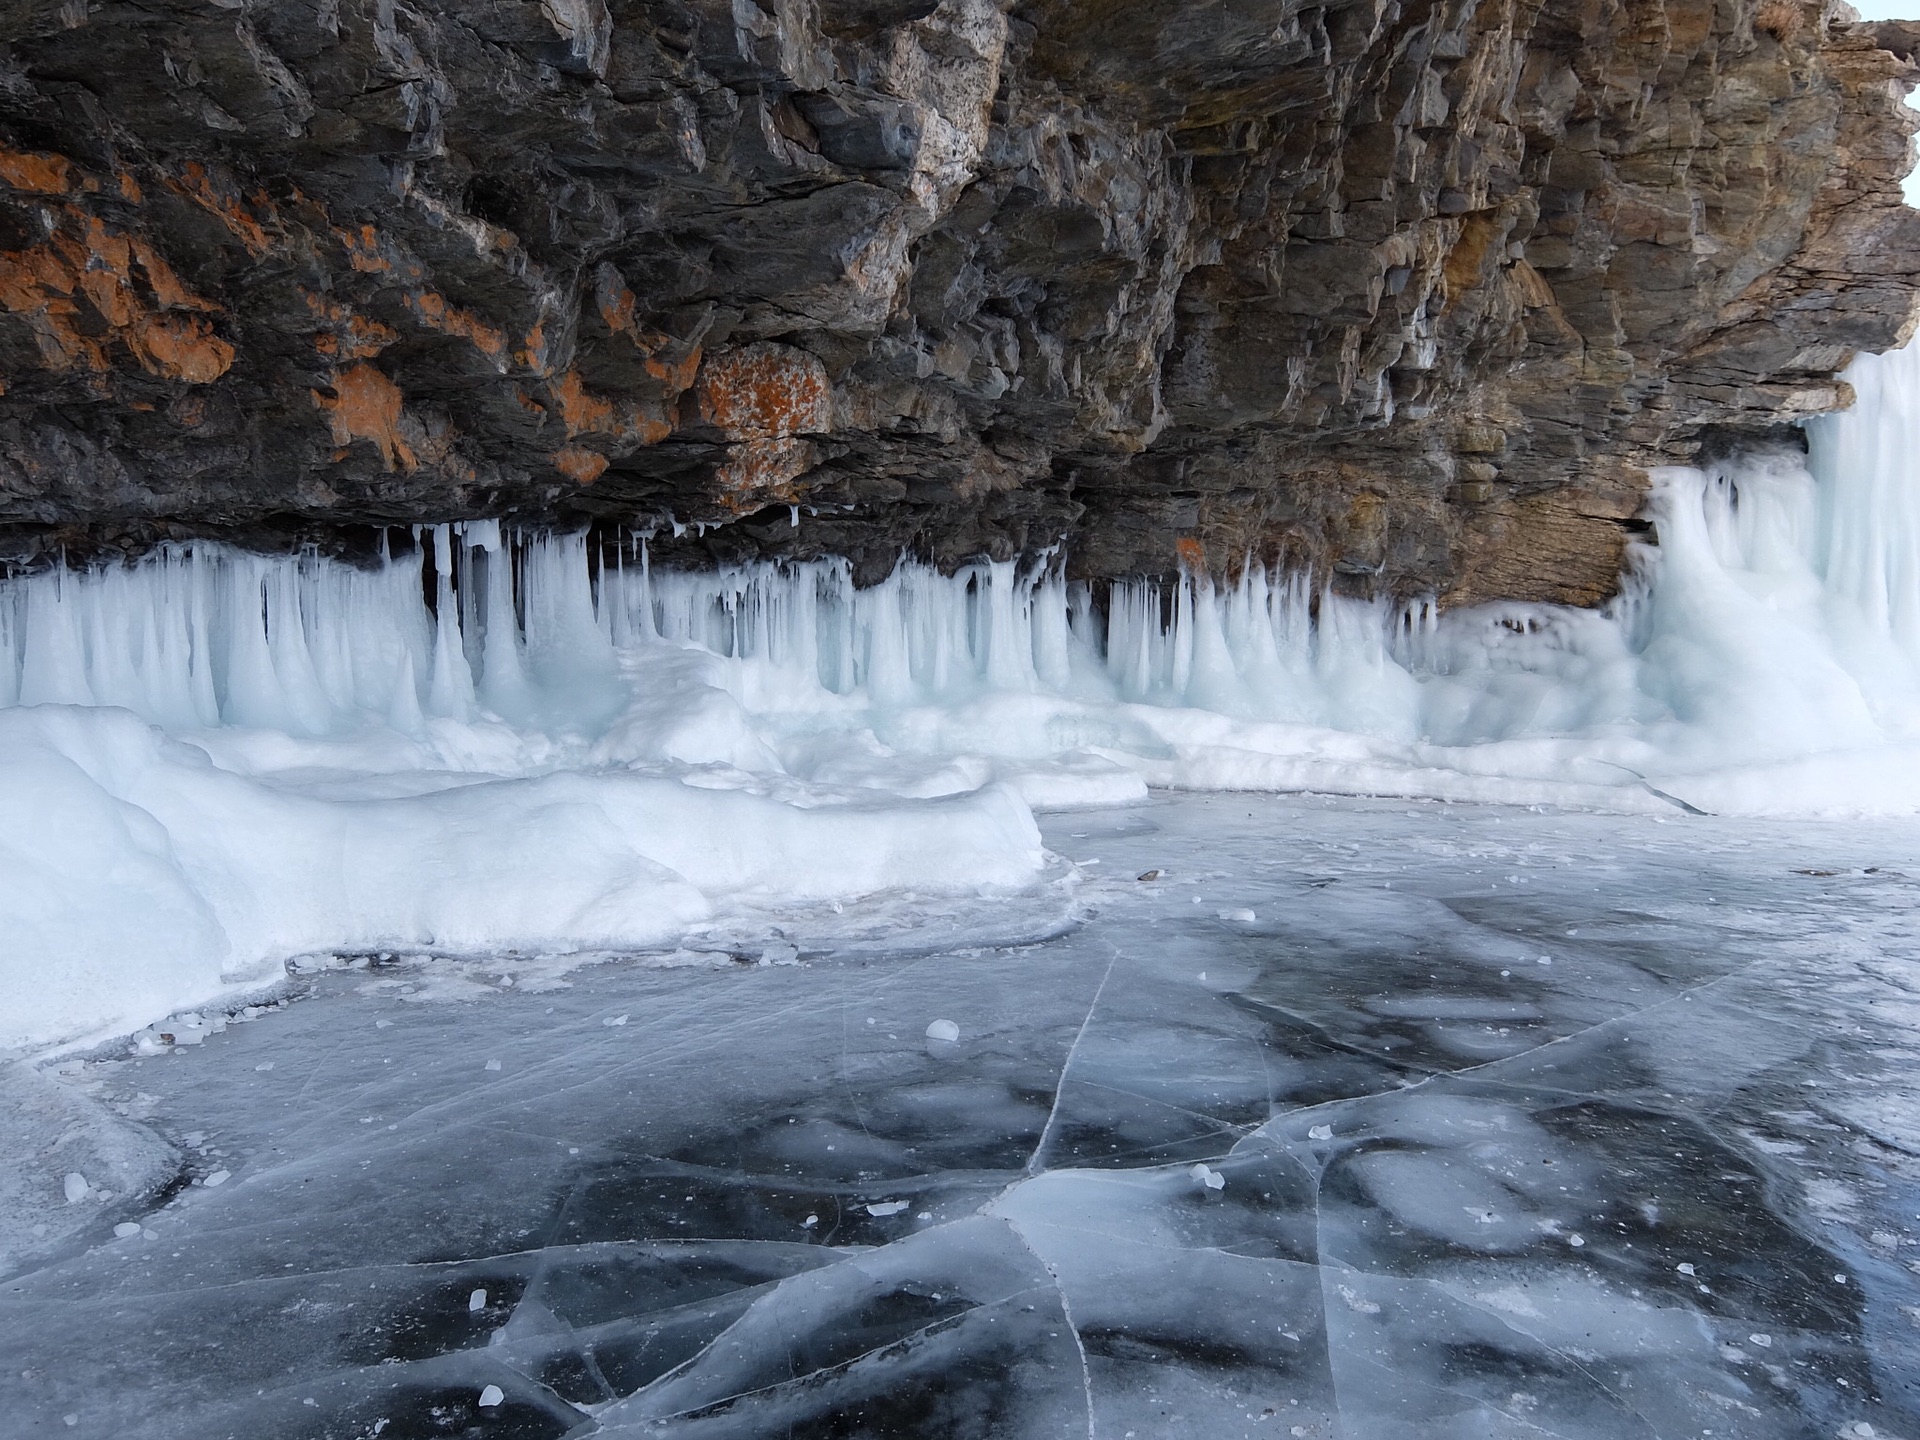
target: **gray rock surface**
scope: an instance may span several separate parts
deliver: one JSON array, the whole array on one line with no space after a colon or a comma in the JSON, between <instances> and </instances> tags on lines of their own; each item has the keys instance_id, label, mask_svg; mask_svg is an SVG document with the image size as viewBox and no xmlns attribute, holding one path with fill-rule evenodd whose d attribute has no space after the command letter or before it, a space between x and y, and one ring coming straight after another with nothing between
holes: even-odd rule
<instances>
[{"instance_id":1,"label":"gray rock surface","mask_svg":"<svg viewBox=\"0 0 1920 1440\"><path fill-rule=\"evenodd\" d=\"M704 522L661 557L683 562L839 551L876 576L906 547L944 561L1035 552L1065 538L1076 574L1103 576L1265 560L1308 565L1350 590L1595 602L1611 592L1648 466L1758 436L1847 399L1833 375L1853 351L1903 340L1920 271L1920 217L1898 199L1914 121L1900 105L1920 28L1851 22L1845 6L1777 0L1549 0L1542 6L1268 0L247 0L7 0L0 25L0 548L12 557L131 548L187 533L365 545L367 526L480 516L649 528Z\"/></svg>"}]
</instances>

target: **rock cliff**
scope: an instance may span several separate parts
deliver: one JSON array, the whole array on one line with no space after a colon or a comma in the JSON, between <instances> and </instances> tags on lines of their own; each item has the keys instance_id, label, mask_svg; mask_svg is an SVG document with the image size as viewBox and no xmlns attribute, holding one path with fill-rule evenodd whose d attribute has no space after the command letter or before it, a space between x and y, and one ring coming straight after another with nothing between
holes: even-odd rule
<instances>
[{"instance_id":1,"label":"rock cliff","mask_svg":"<svg viewBox=\"0 0 1920 1440\"><path fill-rule=\"evenodd\" d=\"M1611 592L1649 466L1757 436L1846 400L1836 369L1905 337L1920 276L1920 215L1901 205L1920 26L1856 23L1843 5L1748 0L240 0L5 0L0 16L0 549L15 557L215 533L269 546L376 525L479 516L648 528L684 560L841 552L874 576L905 546L944 562L1066 545L1076 574L1113 575L1261 558L1311 565L1349 590L1595 602Z\"/></svg>"}]
</instances>

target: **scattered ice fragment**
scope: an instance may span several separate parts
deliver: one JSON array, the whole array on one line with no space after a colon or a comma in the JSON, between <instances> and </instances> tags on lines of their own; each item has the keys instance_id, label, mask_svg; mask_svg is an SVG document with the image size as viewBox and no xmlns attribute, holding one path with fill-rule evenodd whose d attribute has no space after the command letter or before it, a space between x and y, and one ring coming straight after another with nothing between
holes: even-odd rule
<instances>
[{"instance_id":1,"label":"scattered ice fragment","mask_svg":"<svg viewBox=\"0 0 1920 1440\"><path fill-rule=\"evenodd\" d=\"M78 1172L68 1172L63 1179L63 1188L67 1204L77 1203L86 1197L91 1187L83 1175Z\"/></svg>"},{"instance_id":2,"label":"scattered ice fragment","mask_svg":"<svg viewBox=\"0 0 1920 1440\"><path fill-rule=\"evenodd\" d=\"M936 1019L927 1026L925 1032L926 1037L933 1040L949 1042L957 1042L960 1037L960 1030L956 1022L946 1019Z\"/></svg>"},{"instance_id":3,"label":"scattered ice fragment","mask_svg":"<svg viewBox=\"0 0 1920 1440\"><path fill-rule=\"evenodd\" d=\"M273 1070L275 1067L275 1062L271 1061L267 1061L254 1066L256 1072L264 1072Z\"/></svg>"},{"instance_id":4,"label":"scattered ice fragment","mask_svg":"<svg viewBox=\"0 0 1920 1440\"><path fill-rule=\"evenodd\" d=\"M376 1020L375 1027L381 1029L390 1028L393 1022L385 1018Z\"/></svg>"},{"instance_id":5,"label":"scattered ice fragment","mask_svg":"<svg viewBox=\"0 0 1920 1440\"><path fill-rule=\"evenodd\" d=\"M810 1229L815 1227L818 1222L818 1217L815 1213L807 1215L802 1223L803 1229Z\"/></svg>"},{"instance_id":6,"label":"scattered ice fragment","mask_svg":"<svg viewBox=\"0 0 1920 1440\"><path fill-rule=\"evenodd\" d=\"M1309 1140L1330 1140L1333 1136L1333 1131L1331 1125L1315 1125L1309 1129L1308 1136Z\"/></svg>"},{"instance_id":7,"label":"scattered ice fragment","mask_svg":"<svg viewBox=\"0 0 1920 1440\"><path fill-rule=\"evenodd\" d=\"M916 1214L915 1219L919 1221L927 1221L932 1219L931 1212L922 1211Z\"/></svg>"},{"instance_id":8,"label":"scattered ice fragment","mask_svg":"<svg viewBox=\"0 0 1920 1440\"><path fill-rule=\"evenodd\" d=\"M1847 1276L1843 1273L1836 1273L1833 1277L1835 1283L1843 1285L1847 1284Z\"/></svg>"},{"instance_id":9,"label":"scattered ice fragment","mask_svg":"<svg viewBox=\"0 0 1920 1440\"><path fill-rule=\"evenodd\" d=\"M1574 1248L1580 1248L1584 1247L1585 1243L1584 1237L1577 1233L1573 1233L1568 1238L1568 1244Z\"/></svg>"},{"instance_id":10,"label":"scattered ice fragment","mask_svg":"<svg viewBox=\"0 0 1920 1440\"><path fill-rule=\"evenodd\" d=\"M797 963L799 952L796 946L785 942L774 942L763 948L759 961L763 965L793 965Z\"/></svg>"},{"instance_id":11,"label":"scattered ice fragment","mask_svg":"<svg viewBox=\"0 0 1920 1440\"><path fill-rule=\"evenodd\" d=\"M1203 1163L1197 1163L1191 1167L1190 1173L1195 1180L1208 1190L1216 1191L1224 1189L1226 1182L1224 1175Z\"/></svg>"},{"instance_id":12,"label":"scattered ice fragment","mask_svg":"<svg viewBox=\"0 0 1920 1440\"><path fill-rule=\"evenodd\" d=\"M1679 1273L1690 1277L1695 1275L1696 1271L1693 1264L1686 1262L1677 1264L1676 1269Z\"/></svg>"},{"instance_id":13,"label":"scattered ice fragment","mask_svg":"<svg viewBox=\"0 0 1920 1440\"><path fill-rule=\"evenodd\" d=\"M617 1016L602 1019L603 1026L612 1027L626 1026L630 1017L628 1013L623 1013Z\"/></svg>"},{"instance_id":14,"label":"scattered ice fragment","mask_svg":"<svg viewBox=\"0 0 1920 1440\"><path fill-rule=\"evenodd\" d=\"M485 1309L487 1303L488 1291L483 1287L472 1289L468 1301L468 1309L471 1314Z\"/></svg>"},{"instance_id":15,"label":"scattered ice fragment","mask_svg":"<svg viewBox=\"0 0 1920 1440\"><path fill-rule=\"evenodd\" d=\"M216 1188L226 1183L232 1173L224 1168L213 1172L205 1177L202 1183L207 1188Z\"/></svg>"},{"instance_id":16,"label":"scattered ice fragment","mask_svg":"<svg viewBox=\"0 0 1920 1440\"><path fill-rule=\"evenodd\" d=\"M1851 1437L1858 1437L1858 1440L1871 1440L1877 1433L1872 1425L1865 1421L1857 1421L1852 1423L1847 1432Z\"/></svg>"},{"instance_id":17,"label":"scattered ice fragment","mask_svg":"<svg viewBox=\"0 0 1920 1440\"><path fill-rule=\"evenodd\" d=\"M1501 978L1510 978L1511 974L1511 970L1504 969L1500 971Z\"/></svg>"},{"instance_id":18,"label":"scattered ice fragment","mask_svg":"<svg viewBox=\"0 0 1920 1440\"><path fill-rule=\"evenodd\" d=\"M505 1398L503 1390L498 1385L490 1384L481 1389L477 1404L482 1408L490 1408L499 1406Z\"/></svg>"},{"instance_id":19,"label":"scattered ice fragment","mask_svg":"<svg viewBox=\"0 0 1920 1440\"><path fill-rule=\"evenodd\" d=\"M1158 869L1150 869L1140 873L1136 878L1138 881L1145 882L1155 881L1161 877L1162 871Z\"/></svg>"},{"instance_id":20,"label":"scattered ice fragment","mask_svg":"<svg viewBox=\"0 0 1920 1440\"><path fill-rule=\"evenodd\" d=\"M136 1222L122 1222L115 1225L113 1232L116 1237L122 1239L129 1238L140 1233L142 1227Z\"/></svg>"},{"instance_id":21,"label":"scattered ice fragment","mask_svg":"<svg viewBox=\"0 0 1920 1440\"><path fill-rule=\"evenodd\" d=\"M68 1427L76 1427L79 1422L79 1416L75 1413L68 1413L63 1416L63 1423Z\"/></svg>"},{"instance_id":22,"label":"scattered ice fragment","mask_svg":"<svg viewBox=\"0 0 1920 1440\"><path fill-rule=\"evenodd\" d=\"M1197 979L1201 981L1206 981L1207 977L1207 973L1205 970L1198 972Z\"/></svg>"},{"instance_id":23,"label":"scattered ice fragment","mask_svg":"<svg viewBox=\"0 0 1920 1440\"><path fill-rule=\"evenodd\" d=\"M1257 917L1253 910L1245 908L1237 908L1219 912L1219 919L1242 923L1254 923Z\"/></svg>"},{"instance_id":24,"label":"scattered ice fragment","mask_svg":"<svg viewBox=\"0 0 1920 1440\"><path fill-rule=\"evenodd\" d=\"M1537 957L1537 964L1544 966L1549 966L1553 963L1551 957L1544 955Z\"/></svg>"},{"instance_id":25,"label":"scattered ice fragment","mask_svg":"<svg viewBox=\"0 0 1920 1440\"><path fill-rule=\"evenodd\" d=\"M1364 1299L1348 1286L1342 1285L1338 1287L1338 1292L1348 1307L1356 1313L1364 1315L1378 1315L1381 1310L1380 1304Z\"/></svg>"},{"instance_id":26,"label":"scattered ice fragment","mask_svg":"<svg viewBox=\"0 0 1920 1440\"><path fill-rule=\"evenodd\" d=\"M870 1215L877 1217L890 1216L905 1211L908 1207L908 1202L896 1200L869 1204L865 1207Z\"/></svg>"},{"instance_id":27,"label":"scattered ice fragment","mask_svg":"<svg viewBox=\"0 0 1920 1440\"><path fill-rule=\"evenodd\" d=\"M1756 1332L1748 1336L1749 1342L1759 1348L1770 1348L1773 1342L1771 1335L1766 1333Z\"/></svg>"},{"instance_id":28,"label":"scattered ice fragment","mask_svg":"<svg viewBox=\"0 0 1920 1440\"><path fill-rule=\"evenodd\" d=\"M497 1059L489 1059L485 1064L485 1070L491 1072L496 1072L502 1070L501 1062Z\"/></svg>"}]
</instances>

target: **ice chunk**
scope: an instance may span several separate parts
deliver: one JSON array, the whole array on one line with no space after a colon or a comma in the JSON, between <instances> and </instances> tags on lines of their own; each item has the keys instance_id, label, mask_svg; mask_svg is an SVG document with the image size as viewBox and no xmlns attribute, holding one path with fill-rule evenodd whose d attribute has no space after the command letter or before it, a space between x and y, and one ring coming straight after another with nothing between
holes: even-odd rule
<instances>
[{"instance_id":1,"label":"ice chunk","mask_svg":"<svg viewBox=\"0 0 1920 1440\"><path fill-rule=\"evenodd\" d=\"M1242 923L1255 923L1257 914L1251 909L1245 908L1235 908L1219 911L1219 918L1228 921Z\"/></svg>"},{"instance_id":2,"label":"ice chunk","mask_svg":"<svg viewBox=\"0 0 1920 1440\"><path fill-rule=\"evenodd\" d=\"M1317 1141L1328 1140L1333 1137L1332 1125L1322 1124L1310 1127L1308 1134L1308 1139Z\"/></svg>"},{"instance_id":3,"label":"ice chunk","mask_svg":"<svg viewBox=\"0 0 1920 1440\"><path fill-rule=\"evenodd\" d=\"M90 1187L85 1177L79 1172L68 1172L63 1178L63 1189L67 1204L78 1203L88 1195Z\"/></svg>"},{"instance_id":4,"label":"ice chunk","mask_svg":"<svg viewBox=\"0 0 1920 1440\"><path fill-rule=\"evenodd\" d=\"M136 1222L120 1222L114 1226L113 1232L116 1237L126 1239L139 1234L142 1227Z\"/></svg>"},{"instance_id":5,"label":"ice chunk","mask_svg":"<svg viewBox=\"0 0 1920 1440\"><path fill-rule=\"evenodd\" d=\"M1771 1334L1756 1331L1748 1336L1749 1342L1759 1348L1770 1348L1773 1342Z\"/></svg>"},{"instance_id":6,"label":"ice chunk","mask_svg":"<svg viewBox=\"0 0 1920 1440\"><path fill-rule=\"evenodd\" d=\"M485 1061L484 1070L491 1072L498 1072L503 1068L500 1060L496 1058Z\"/></svg>"},{"instance_id":7,"label":"ice chunk","mask_svg":"<svg viewBox=\"0 0 1920 1440\"><path fill-rule=\"evenodd\" d=\"M883 1202L870 1203L865 1208L870 1215L877 1217L885 1217L900 1213L908 1209L908 1202L896 1200Z\"/></svg>"},{"instance_id":8,"label":"ice chunk","mask_svg":"<svg viewBox=\"0 0 1920 1440\"><path fill-rule=\"evenodd\" d=\"M1195 1181L1209 1191L1218 1191L1224 1189L1226 1182L1223 1174L1203 1163L1196 1163L1191 1168L1190 1173Z\"/></svg>"},{"instance_id":9,"label":"ice chunk","mask_svg":"<svg viewBox=\"0 0 1920 1440\"><path fill-rule=\"evenodd\" d=\"M1686 1262L1681 1262L1676 1265L1677 1272L1683 1275L1691 1277L1696 1275L1696 1271L1695 1267L1692 1263Z\"/></svg>"},{"instance_id":10,"label":"ice chunk","mask_svg":"<svg viewBox=\"0 0 1920 1440\"><path fill-rule=\"evenodd\" d=\"M488 1292L486 1288L482 1287L473 1289L468 1298L468 1312L478 1312L484 1309L487 1303Z\"/></svg>"},{"instance_id":11,"label":"ice chunk","mask_svg":"<svg viewBox=\"0 0 1920 1440\"><path fill-rule=\"evenodd\" d=\"M926 1037L933 1040L947 1042L958 1042L961 1032L956 1022L946 1019L937 1019L928 1024L925 1031Z\"/></svg>"},{"instance_id":12,"label":"ice chunk","mask_svg":"<svg viewBox=\"0 0 1920 1440\"><path fill-rule=\"evenodd\" d=\"M201 1183L207 1188L216 1188L225 1184L230 1177L230 1170L220 1169L208 1174Z\"/></svg>"},{"instance_id":13,"label":"ice chunk","mask_svg":"<svg viewBox=\"0 0 1920 1440\"><path fill-rule=\"evenodd\" d=\"M608 1027L618 1027L626 1025L630 1017L628 1013L623 1013L617 1016L604 1018L602 1024Z\"/></svg>"},{"instance_id":14,"label":"ice chunk","mask_svg":"<svg viewBox=\"0 0 1920 1440\"><path fill-rule=\"evenodd\" d=\"M496 1384L488 1384L480 1392L477 1404L482 1408L492 1408L501 1405L505 1398L503 1390Z\"/></svg>"}]
</instances>

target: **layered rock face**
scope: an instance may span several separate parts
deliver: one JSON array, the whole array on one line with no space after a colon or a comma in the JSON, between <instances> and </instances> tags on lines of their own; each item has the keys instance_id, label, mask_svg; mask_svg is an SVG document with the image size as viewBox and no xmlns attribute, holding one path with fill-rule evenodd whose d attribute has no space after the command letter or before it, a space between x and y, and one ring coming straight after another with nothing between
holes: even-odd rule
<instances>
[{"instance_id":1,"label":"layered rock face","mask_svg":"<svg viewBox=\"0 0 1920 1440\"><path fill-rule=\"evenodd\" d=\"M610 0L10 0L0 12L0 546L15 557L205 533L276 545L362 526L474 517L653 529L662 552L688 561L840 552L877 577L905 547L944 562L1065 547L1074 573L1099 576L1263 562L1310 566L1348 591L1596 602L1612 591L1649 466L1756 436L1847 399L1833 375L1854 352L1904 340L1920 275L1920 215L1901 206L1920 27L1850 23L1844 7L1786 0L1356 0Z\"/></svg>"}]
</instances>

